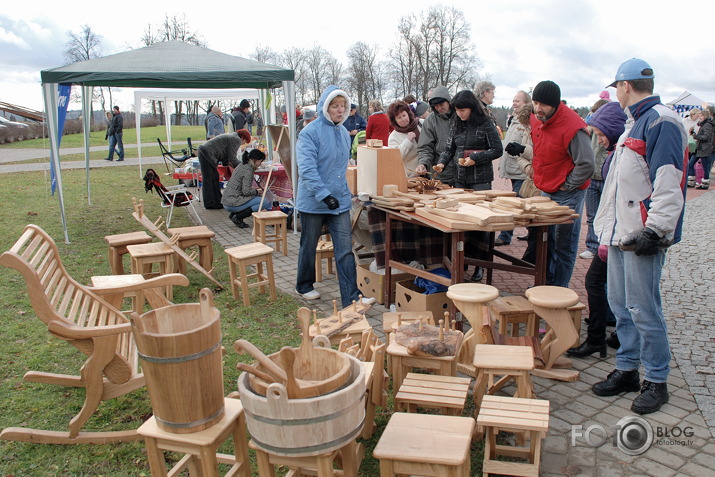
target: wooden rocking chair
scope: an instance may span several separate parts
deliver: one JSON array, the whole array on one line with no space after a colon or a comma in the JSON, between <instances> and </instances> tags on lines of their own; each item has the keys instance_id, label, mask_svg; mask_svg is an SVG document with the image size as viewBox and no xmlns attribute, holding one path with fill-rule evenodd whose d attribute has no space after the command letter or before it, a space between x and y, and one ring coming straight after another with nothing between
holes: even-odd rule
<instances>
[{"instance_id":1,"label":"wooden rocking chair","mask_svg":"<svg viewBox=\"0 0 715 477\"><path fill-rule=\"evenodd\" d=\"M134 285L124 283L116 287L103 289L83 286L69 275L61 262L56 244L49 235L38 226L28 225L20 238L11 248L0 256L0 264L17 270L23 275L34 311L47 326L50 334L73 345L87 356L79 376L30 371L23 376L25 381L86 388L86 397L80 412L70 420L69 432L25 428L6 428L0 434L0 439L49 444L100 443L136 440L140 438L135 430L107 432L79 432L102 401L123 395L145 385L145 379L138 367L137 352L129 320L123 313L99 296L115 297L120 294L133 294L135 300L143 304L144 299L154 308L171 304L162 294L162 287L169 285L188 285L188 278L179 274L169 274L149 280L139 279Z\"/></svg>"}]
</instances>

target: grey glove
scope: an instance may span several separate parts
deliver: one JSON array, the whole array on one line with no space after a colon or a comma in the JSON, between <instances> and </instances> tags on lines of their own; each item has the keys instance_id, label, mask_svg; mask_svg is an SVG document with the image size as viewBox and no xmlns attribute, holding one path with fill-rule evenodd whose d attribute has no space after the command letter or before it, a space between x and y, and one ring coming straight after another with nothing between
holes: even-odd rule
<instances>
[{"instance_id":1,"label":"grey glove","mask_svg":"<svg viewBox=\"0 0 715 477\"><path fill-rule=\"evenodd\" d=\"M329 195L322 200L327 206L330 210L333 210L339 207L339 203L337 199L331 195Z\"/></svg>"},{"instance_id":2,"label":"grey glove","mask_svg":"<svg viewBox=\"0 0 715 477\"><path fill-rule=\"evenodd\" d=\"M664 237L660 238L657 233L648 227L644 227L640 232L623 237L619 244L619 248L624 251L635 251L637 256L646 255L654 255L660 250L665 249L672 245L672 241L668 240Z\"/></svg>"}]
</instances>

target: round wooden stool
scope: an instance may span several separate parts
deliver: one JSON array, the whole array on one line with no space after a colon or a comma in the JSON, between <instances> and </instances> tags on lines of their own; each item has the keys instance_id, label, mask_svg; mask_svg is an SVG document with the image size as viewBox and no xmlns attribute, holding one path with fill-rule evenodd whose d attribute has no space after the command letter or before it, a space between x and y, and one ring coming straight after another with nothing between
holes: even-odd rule
<instances>
[{"instance_id":1,"label":"round wooden stool","mask_svg":"<svg viewBox=\"0 0 715 477\"><path fill-rule=\"evenodd\" d=\"M272 256L274 249L259 242L239 246L231 248L225 250L229 261L229 268L232 292L235 299L239 299L239 286L242 292L243 306L250 306L249 288L258 286L261 293L265 293L265 285L268 285L271 300L276 300L276 290L273 269ZM256 273L248 274L247 267L251 265L256 265ZM266 270L264 275L263 266L264 262L266 265ZM250 279L257 279L256 282L250 283Z\"/></svg>"},{"instance_id":2,"label":"round wooden stool","mask_svg":"<svg viewBox=\"0 0 715 477\"><path fill-rule=\"evenodd\" d=\"M465 335L457 360L457 370L472 377L476 377L476 371L473 364L474 346L480 342L477 331L481 330L484 318L485 305L499 296L499 290L493 286L477 283L462 283L449 286L447 296L470 322L471 328Z\"/></svg>"},{"instance_id":3,"label":"round wooden stool","mask_svg":"<svg viewBox=\"0 0 715 477\"><path fill-rule=\"evenodd\" d=\"M245 417L241 400L225 398L225 416L214 425L202 431L180 434L167 432L159 428L153 416L138 428L137 432L144 438L147 449L147 456L153 477L168 476L163 451L172 451L186 454L171 470L169 475L179 475L184 469L188 469L191 476L198 475L206 477L219 475L218 463L228 464L232 466L226 475L250 477L250 462L248 454ZM218 447L233 435L234 455L216 453Z\"/></svg>"},{"instance_id":4,"label":"round wooden stool","mask_svg":"<svg viewBox=\"0 0 715 477\"><path fill-rule=\"evenodd\" d=\"M538 286L527 290L525 294L530 303L534 306L534 310L538 316L545 320L550 328L541 340L541 347L543 358L543 369L535 369L533 374L537 376L572 382L579 379L578 371L570 369L552 369L556 368L571 368L571 360L562 356L567 350L573 346L578 337L574 326L573 319L568 309L579 303L579 298L576 292L567 288L554 286Z\"/></svg>"},{"instance_id":5,"label":"round wooden stool","mask_svg":"<svg viewBox=\"0 0 715 477\"><path fill-rule=\"evenodd\" d=\"M373 452L373 456L380 460L380 477L391 477L396 475L445 476L466 477L470 476L470 450L475 423L473 418L467 417L401 413L397 412L392 415Z\"/></svg>"},{"instance_id":6,"label":"round wooden stool","mask_svg":"<svg viewBox=\"0 0 715 477\"><path fill-rule=\"evenodd\" d=\"M183 251L193 246L199 247L199 263L207 272L211 273L213 266L214 253L213 252L212 240L216 234L206 226L193 226L185 227L171 228L167 229L168 235L173 236L179 233L179 238L177 244ZM179 273L185 274L186 268L186 263L182 260L178 260L176 265Z\"/></svg>"},{"instance_id":7,"label":"round wooden stool","mask_svg":"<svg viewBox=\"0 0 715 477\"><path fill-rule=\"evenodd\" d=\"M287 257L287 215L281 211L261 211L252 213L254 220L253 236L255 241L263 243L274 242L276 251L282 251L283 255ZM274 226L274 234L268 234L266 228L270 226Z\"/></svg>"},{"instance_id":8,"label":"round wooden stool","mask_svg":"<svg viewBox=\"0 0 715 477\"><path fill-rule=\"evenodd\" d=\"M126 246L131 245L150 243L152 239L145 231L143 231L105 236L104 238L109 246L109 250L108 254L110 267L113 275L120 275L124 274L123 259L123 255L128 254Z\"/></svg>"},{"instance_id":9,"label":"round wooden stool","mask_svg":"<svg viewBox=\"0 0 715 477\"><path fill-rule=\"evenodd\" d=\"M149 277L167 274L173 272L173 260L174 250L163 242L156 242L136 245L127 245L127 251L131 258L132 273ZM171 301L173 298L173 286L166 286L166 298ZM158 264L158 272L152 272L153 264Z\"/></svg>"}]
</instances>

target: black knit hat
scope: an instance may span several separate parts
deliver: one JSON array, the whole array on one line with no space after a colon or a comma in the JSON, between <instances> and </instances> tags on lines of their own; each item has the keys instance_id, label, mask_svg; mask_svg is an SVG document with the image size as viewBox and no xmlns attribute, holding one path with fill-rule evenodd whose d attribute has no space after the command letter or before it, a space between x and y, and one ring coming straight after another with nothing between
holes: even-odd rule
<instances>
[{"instance_id":1,"label":"black knit hat","mask_svg":"<svg viewBox=\"0 0 715 477\"><path fill-rule=\"evenodd\" d=\"M532 93L532 100L541 103L557 108L561 102L560 89L558 85L552 81L546 80L537 84Z\"/></svg>"},{"instance_id":2,"label":"black knit hat","mask_svg":"<svg viewBox=\"0 0 715 477\"><path fill-rule=\"evenodd\" d=\"M240 102L239 106L242 110L243 109L251 106L250 102L246 99L244 99Z\"/></svg>"}]
</instances>

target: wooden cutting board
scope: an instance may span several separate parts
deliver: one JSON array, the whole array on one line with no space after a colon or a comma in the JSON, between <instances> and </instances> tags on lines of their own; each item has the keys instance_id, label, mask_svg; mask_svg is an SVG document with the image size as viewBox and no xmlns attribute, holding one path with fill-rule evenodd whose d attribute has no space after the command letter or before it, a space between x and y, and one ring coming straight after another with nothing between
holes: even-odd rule
<instances>
[{"instance_id":1,"label":"wooden cutting board","mask_svg":"<svg viewBox=\"0 0 715 477\"><path fill-rule=\"evenodd\" d=\"M479 226L473 222L467 222L438 215L431 212L435 208L429 207L415 208L415 214L425 218L446 227L458 230L477 230Z\"/></svg>"},{"instance_id":2,"label":"wooden cutting board","mask_svg":"<svg viewBox=\"0 0 715 477\"><path fill-rule=\"evenodd\" d=\"M435 194L439 196L440 196L463 193L465 189L459 188L451 188L447 189L444 189L435 191Z\"/></svg>"},{"instance_id":3,"label":"wooden cutting board","mask_svg":"<svg viewBox=\"0 0 715 477\"><path fill-rule=\"evenodd\" d=\"M508 223L513 222L513 214L506 212L495 211L484 205L463 203L459 205L459 211L482 219L484 225L498 223Z\"/></svg>"}]
</instances>

